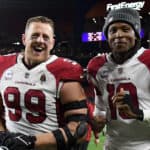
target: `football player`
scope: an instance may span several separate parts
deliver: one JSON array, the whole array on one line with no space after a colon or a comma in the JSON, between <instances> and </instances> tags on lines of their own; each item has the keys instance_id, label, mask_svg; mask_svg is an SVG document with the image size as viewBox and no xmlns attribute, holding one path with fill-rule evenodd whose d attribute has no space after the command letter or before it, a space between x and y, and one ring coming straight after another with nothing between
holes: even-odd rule
<instances>
[{"instance_id":1,"label":"football player","mask_svg":"<svg viewBox=\"0 0 150 150\"><path fill-rule=\"evenodd\" d=\"M150 51L140 47L140 34L141 26L139 13L135 10L131 8L122 8L110 11L106 18L104 26L103 31L106 37L111 50L111 53L99 56L92 58L88 64L87 69L88 67L89 78L95 87L96 94L95 103L95 109L94 111L95 121L103 127L106 123L107 130L106 135L105 150L150 150L150 83Z\"/></svg>"},{"instance_id":2,"label":"football player","mask_svg":"<svg viewBox=\"0 0 150 150\"><path fill-rule=\"evenodd\" d=\"M52 20L43 16L37 16L28 19L25 29L25 34L23 34L22 39L25 49L24 53L4 56L0 56L0 76L1 80L0 85L1 96L2 100L0 101L1 105L1 123L0 142L1 148L7 148L10 150L37 149L42 150L63 150L61 149L71 150L76 143L82 141L86 137L87 127L87 110L86 97L83 89L81 85L83 78L83 69L77 62L64 58L57 57L56 55L50 55L50 52L53 48L55 42L54 35L54 24ZM2 123L3 118L5 121L5 127ZM5 112L3 116L2 114L3 107Z\"/></svg>"}]
</instances>

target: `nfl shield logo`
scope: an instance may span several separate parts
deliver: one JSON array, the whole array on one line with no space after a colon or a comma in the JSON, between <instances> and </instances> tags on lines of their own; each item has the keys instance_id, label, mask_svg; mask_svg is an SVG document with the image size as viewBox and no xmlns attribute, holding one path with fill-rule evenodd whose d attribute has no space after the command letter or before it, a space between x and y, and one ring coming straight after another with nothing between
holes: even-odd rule
<instances>
[{"instance_id":1,"label":"nfl shield logo","mask_svg":"<svg viewBox=\"0 0 150 150\"><path fill-rule=\"evenodd\" d=\"M46 77L45 74L42 74L40 78L41 83L42 82L45 82L46 81Z\"/></svg>"},{"instance_id":2,"label":"nfl shield logo","mask_svg":"<svg viewBox=\"0 0 150 150\"><path fill-rule=\"evenodd\" d=\"M118 73L121 74L123 73L123 68L118 68Z\"/></svg>"},{"instance_id":3,"label":"nfl shield logo","mask_svg":"<svg viewBox=\"0 0 150 150\"><path fill-rule=\"evenodd\" d=\"M25 74L25 78L29 78L29 76L30 74L26 72Z\"/></svg>"}]
</instances>

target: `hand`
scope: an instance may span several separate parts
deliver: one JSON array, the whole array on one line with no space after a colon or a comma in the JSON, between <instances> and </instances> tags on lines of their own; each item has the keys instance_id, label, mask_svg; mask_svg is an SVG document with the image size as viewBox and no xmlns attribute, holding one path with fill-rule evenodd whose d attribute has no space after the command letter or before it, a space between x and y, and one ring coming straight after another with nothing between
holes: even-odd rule
<instances>
[{"instance_id":1,"label":"hand","mask_svg":"<svg viewBox=\"0 0 150 150\"><path fill-rule=\"evenodd\" d=\"M118 92L114 97L113 95L112 101L113 99L113 104L117 106L116 107L119 111L119 113L123 113L124 114L129 118L137 119L141 120L141 118L139 118L139 114L140 116L142 112L139 108L136 108L136 106L134 106L131 95L129 94L125 94L125 92L123 88L121 88L120 91L121 92Z\"/></svg>"},{"instance_id":2,"label":"hand","mask_svg":"<svg viewBox=\"0 0 150 150\"><path fill-rule=\"evenodd\" d=\"M92 128L94 132L98 132L98 133L102 131L107 121L106 117L105 116L97 115L99 116L94 116L92 122Z\"/></svg>"},{"instance_id":3,"label":"hand","mask_svg":"<svg viewBox=\"0 0 150 150\"><path fill-rule=\"evenodd\" d=\"M92 122L92 126L95 139L94 141L97 146L99 142L99 134L103 129L107 121L106 117L101 115L97 116L94 116Z\"/></svg>"},{"instance_id":4,"label":"hand","mask_svg":"<svg viewBox=\"0 0 150 150\"><path fill-rule=\"evenodd\" d=\"M94 108L95 105L93 103L89 102L87 103L88 109L88 111L89 123L91 127L94 132L100 132L103 128L104 127L106 122L106 118L105 115L101 115L93 116Z\"/></svg>"},{"instance_id":5,"label":"hand","mask_svg":"<svg viewBox=\"0 0 150 150\"><path fill-rule=\"evenodd\" d=\"M36 139L35 136L28 136L20 133L16 133L6 132L2 131L1 133L0 131L0 146L7 147L8 150L33 150L34 148L35 143Z\"/></svg>"}]
</instances>

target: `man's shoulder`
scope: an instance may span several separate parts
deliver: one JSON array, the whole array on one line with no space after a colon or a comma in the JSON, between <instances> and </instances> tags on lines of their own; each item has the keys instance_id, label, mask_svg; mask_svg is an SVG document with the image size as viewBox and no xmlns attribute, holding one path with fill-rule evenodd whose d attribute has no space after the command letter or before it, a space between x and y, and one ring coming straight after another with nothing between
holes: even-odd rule
<instances>
[{"instance_id":1,"label":"man's shoulder","mask_svg":"<svg viewBox=\"0 0 150 150\"><path fill-rule=\"evenodd\" d=\"M145 64L150 63L149 59L150 61L150 49L141 49L139 53L141 54L138 56L138 60Z\"/></svg>"},{"instance_id":2,"label":"man's shoulder","mask_svg":"<svg viewBox=\"0 0 150 150\"><path fill-rule=\"evenodd\" d=\"M47 64L47 68L52 69L53 68L54 69L55 67L55 70L63 72L64 71L68 72L72 71L77 70L83 71L83 67L76 61L68 58L60 57L55 57L57 58L53 61Z\"/></svg>"},{"instance_id":3,"label":"man's shoulder","mask_svg":"<svg viewBox=\"0 0 150 150\"><path fill-rule=\"evenodd\" d=\"M88 72L95 72L96 71L101 67L107 62L106 55L108 54L100 54L92 58L89 62L87 66Z\"/></svg>"},{"instance_id":4,"label":"man's shoulder","mask_svg":"<svg viewBox=\"0 0 150 150\"><path fill-rule=\"evenodd\" d=\"M60 61L62 63L62 67L68 67L66 68L70 67L73 68L71 67L76 68L82 68L80 64L76 61L68 58L60 57L59 56L58 61Z\"/></svg>"},{"instance_id":5,"label":"man's shoulder","mask_svg":"<svg viewBox=\"0 0 150 150\"><path fill-rule=\"evenodd\" d=\"M17 58L18 54L14 53L15 54L4 55L0 55L0 77L4 71L15 64L16 64L17 60Z\"/></svg>"},{"instance_id":6,"label":"man's shoulder","mask_svg":"<svg viewBox=\"0 0 150 150\"><path fill-rule=\"evenodd\" d=\"M80 78L81 76L82 78L83 73L83 69L81 65L77 62L68 58L59 57L58 56L56 60L51 63L48 64L47 67L50 72L57 76L59 75L59 79L60 78L63 80L79 80Z\"/></svg>"},{"instance_id":7,"label":"man's shoulder","mask_svg":"<svg viewBox=\"0 0 150 150\"><path fill-rule=\"evenodd\" d=\"M18 55L17 53L11 53L13 54L1 55L0 56L0 60L1 64L3 62L9 62L10 63L15 60L15 62Z\"/></svg>"},{"instance_id":8,"label":"man's shoulder","mask_svg":"<svg viewBox=\"0 0 150 150\"><path fill-rule=\"evenodd\" d=\"M150 49L142 49L139 51L140 53L137 58L139 61L139 62L143 64L150 70Z\"/></svg>"}]
</instances>

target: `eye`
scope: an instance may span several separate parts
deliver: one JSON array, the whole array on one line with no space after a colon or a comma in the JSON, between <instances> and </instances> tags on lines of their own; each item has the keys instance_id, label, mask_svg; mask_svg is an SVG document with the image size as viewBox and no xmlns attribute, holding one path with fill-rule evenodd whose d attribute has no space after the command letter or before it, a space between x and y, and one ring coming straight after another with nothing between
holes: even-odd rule
<instances>
[{"instance_id":1,"label":"eye","mask_svg":"<svg viewBox=\"0 0 150 150\"><path fill-rule=\"evenodd\" d=\"M50 37L46 35L43 35L44 42L45 41L49 41Z\"/></svg>"},{"instance_id":2,"label":"eye","mask_svg":"<svg viewBox=\"0 0 150 150\"><path fill-rule=\"evenodd\" d=\"M125 32L131 31L130 30L130 28L126 27L124 27L121 29Z\"/></svg>"},{"instance_id":3,"label":"eye","mask_svg":"<svg viewBox=\"0 0 150 150\"><path fill-rule=\"evenodd\" d=\"M39 35L36 33L31 35L31 39L37 39Z\"/></svg>"},{"instance_id":4,"label":"eye","mask_svg":"<svg viewBox=\"0 0 150 150\"><path fill-rule=\"evenodd\" d=\"M109 34L113 34L117 32L117 28L113 27L108 30Z\"/></svg>"}]
</instances>

